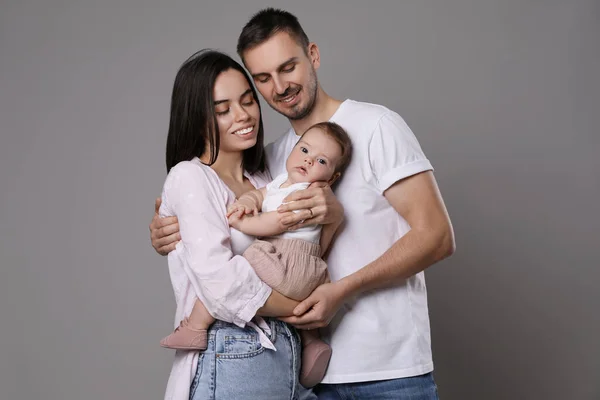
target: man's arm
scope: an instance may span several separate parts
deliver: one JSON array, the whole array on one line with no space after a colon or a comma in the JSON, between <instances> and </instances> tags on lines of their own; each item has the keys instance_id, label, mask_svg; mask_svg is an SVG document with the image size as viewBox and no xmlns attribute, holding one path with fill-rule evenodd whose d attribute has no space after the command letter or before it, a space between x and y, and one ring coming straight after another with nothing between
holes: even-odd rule
<instances>
[{"instance_id":1,"label":"man's arm","mask_svg":"<svg viewBox=\"0 0 600 400\"><path fill-rule=\"evenodd\" d=\"M309 225L318 224L324 225L324 230L328 224L339 224L343 219L344 209L333 193L329 185L325 182L315 182L307 189L296 191L286 197L284 201L289 203L281 205L278 209L281 221L290 231ZM180 239L178 220L174 217L162 218L158 216L158 209L160 205L160 199L157 199L154 215L150 225L150 236L153 248L161 255L165 255L174 250L177 243Z\"/></svg>"},{"instance_id":2,"label":"man's arm","mask_svg":"<svg viewBox=\"0 0 600 400\"><path fill-rule=\"evenodd\" d=\"M384 196L392 206L409 224L411 229L381 256L357 272L344 278L340 282L345 288L347 295L353 296L369 290L382 288L397 284L418 273L437 262L453 254L455 250L455 243L453 229L448 214L432 172L426 171L403 180L396 183L384 192Z\"/></svg>"},{"instance_id":3,"label":"man's arm","mask_svg":"<svg viewBox=\"0 0 600 400\"><path fill-rule=\"evenodd\" d=\"M448 214L432 172L426 171L404 179L395 183L384 192L384 196L394 208L411 226L411 230L393 244L384 254L356 272L336 282L321 285L293 311L296 316L283 319L301 329L310 329L326 326L345 300L369 290L384 288L398 284L454 253L455 247L454 234Z\"/></svg>"}]
</instances>

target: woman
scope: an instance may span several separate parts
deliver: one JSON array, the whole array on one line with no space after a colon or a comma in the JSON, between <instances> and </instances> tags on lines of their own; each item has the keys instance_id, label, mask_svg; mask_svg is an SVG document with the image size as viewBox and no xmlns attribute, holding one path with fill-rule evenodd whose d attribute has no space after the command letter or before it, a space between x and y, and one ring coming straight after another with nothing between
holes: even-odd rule
<instances>
[{"instance_id":1,"label":"woman","mask_svg":"<svg viewBox=\"0 0 600 400\"><path fill-rule=\"evenodd\" d=\"M169 256L169 268L177 302L176 318L177 323L189 314L197 296L218 321L209 329L208 348L204 353L177 351L166 394L166 399L312 399L317 398L298 383L300 345L297 331L277 319L261 318L291 315L296 302L271 289L259 279L247 261L239 255L252 243L253 238L229 228L226 213L227 206L245 192L265 185L269 180L263 157L263 130L258 98L249 78L241 66L227 55L214 51L204 50L195 54L184 63L177 74L173 90L166 156L168 174L162 194L161 216L178 216L182 241Z\"/></svg>"}]
</instances>

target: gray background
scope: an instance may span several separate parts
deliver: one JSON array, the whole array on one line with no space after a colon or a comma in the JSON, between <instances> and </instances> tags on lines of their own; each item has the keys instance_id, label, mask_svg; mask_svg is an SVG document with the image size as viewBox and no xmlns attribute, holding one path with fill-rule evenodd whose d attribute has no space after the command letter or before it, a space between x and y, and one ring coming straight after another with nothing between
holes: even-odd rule
<instances>
[{"instance_id":1,"label":"gray background","mask_svg":"<svg viewBox=\"0 0 600 400\"><path fill-rule=\"evenodd\" d=\"M318 75L326 91L336 97L379 103L398 111L413 129L432 162L457 234L458 253L427 271L436 375L442 399L600 399L600 346L598 242L600 182L599 139L600 3L596 1L486 0L414 1L409 2L281 1L276 4L297 14L311 39L320 45L323 63ZM149 245L148 225L165 176L164 154L171 86L180 63L198 48L215 47L233 53L237 36L249 16L267 3L259 1L230 2L113 0L2 1L0 9L0 232L0 400L162 399L173 353L158 347L158 340L171 330L174 305L165 259L156 255ZM265 121L270 141L288 127L287 122L265 106Z\"/></svg>"}]
</instances>

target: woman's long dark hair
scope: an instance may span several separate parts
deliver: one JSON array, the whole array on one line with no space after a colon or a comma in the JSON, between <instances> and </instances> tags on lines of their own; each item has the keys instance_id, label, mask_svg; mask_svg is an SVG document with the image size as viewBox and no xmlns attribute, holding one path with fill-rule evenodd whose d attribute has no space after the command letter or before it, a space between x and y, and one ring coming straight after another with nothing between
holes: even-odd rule
<instances>
[{"instance_id":1,"label":"woman's long dark hair","mask_svg":"<svg viewBox=\"0 0 600 400\"><path fill-rule=\"evenodd\" d=\"M208 150L211 156L209 165L213 164L217 158L220 144L218 126L214 109L213 89L216 79L222 72L233 69L242 73L252 91L253 96L260 109L260 103L255 89L249 77L241 65L226 54L213 50L205 49L196 53L186 60L180 68L175 79L172 95L169 127L166 150L166 162L167 172L178 163L202 156ZM264 133L261 113L259 120L260 124L258 132L256 145L243 151L243 168L250 173L265 170L263 139Z\"/></svg>"}]
</instances>

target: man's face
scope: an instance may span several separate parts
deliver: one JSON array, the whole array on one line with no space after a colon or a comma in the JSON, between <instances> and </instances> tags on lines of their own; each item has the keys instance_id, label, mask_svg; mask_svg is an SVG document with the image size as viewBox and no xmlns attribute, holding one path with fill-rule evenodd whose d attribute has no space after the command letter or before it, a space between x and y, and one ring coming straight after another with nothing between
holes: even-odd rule
<instances>
[{"instance_id":1,"label":"man's face","mask_svg":"<svg viewBox=\"0 0 600 400\"><path fill-rule=\"evenodd\" d=\"M272 108L292 120L299 120L308 116L313 109L317 95L318 83L315 69L319 67L319 60L318 49L314 44L307 49L310 55L306 54L304 49L286 32L280 32L258 46L244 52L243 59L246 67L252 75L257 89Z\"/></svg>"}]
</instances>

